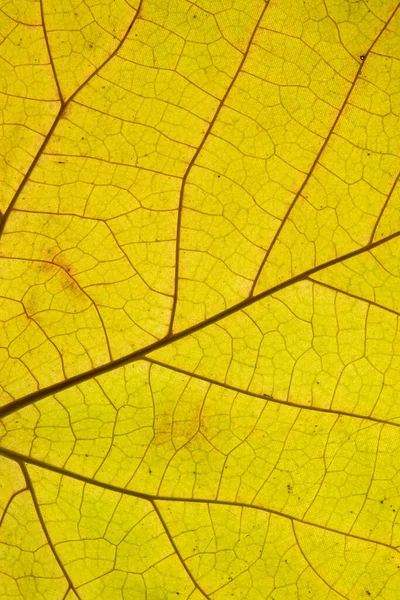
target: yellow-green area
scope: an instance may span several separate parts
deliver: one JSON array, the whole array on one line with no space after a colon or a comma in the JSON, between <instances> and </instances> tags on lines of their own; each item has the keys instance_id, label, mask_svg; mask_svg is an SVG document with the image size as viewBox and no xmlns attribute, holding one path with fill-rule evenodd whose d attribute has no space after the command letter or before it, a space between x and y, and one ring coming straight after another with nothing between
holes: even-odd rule
<instances>
[{"instance_id":1,"label":"yellow-green area","mask_svg":"<svg viewBox=\"0 0 400 600\"><path fill-rule=\"evenodd\" d=\"M400 4L391 0L0 0L0 600L400 600Z\"/></svg>"}]
</instances>

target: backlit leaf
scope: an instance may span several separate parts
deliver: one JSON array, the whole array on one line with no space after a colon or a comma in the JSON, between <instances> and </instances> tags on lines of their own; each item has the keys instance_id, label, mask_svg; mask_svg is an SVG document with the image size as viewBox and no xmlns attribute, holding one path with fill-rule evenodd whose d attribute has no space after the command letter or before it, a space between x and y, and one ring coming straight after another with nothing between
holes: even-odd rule
<instances>
[{"instance_id":1,"label":"backlit leaf","mask_svg":"<svg viewBox=\"0 0 400 600\"><path fill-rule=\"evenodd\" d=\"M400 8L395 0L195 0L0 0L0 109L1 113L0 186L0 598L6 600L327 600L398 599L400 586L400 53Z\"/></svg>"}]
</instances>

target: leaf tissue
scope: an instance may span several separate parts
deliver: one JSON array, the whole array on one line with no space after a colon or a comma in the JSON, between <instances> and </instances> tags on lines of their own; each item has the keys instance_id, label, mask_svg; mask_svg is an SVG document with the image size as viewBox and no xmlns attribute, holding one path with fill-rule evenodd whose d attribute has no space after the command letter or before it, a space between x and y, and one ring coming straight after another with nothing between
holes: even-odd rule
<instances>
[{"instance_id":1,"label":"leaf tissue","mask_svg":"<svg viewBox=\"0 0 400 600\"><path fill-rule=\"evenodd\" d=\"M11 600L399 600L400 579L400 6L391 0L0 0L0 599Z\"/></svg>"}]
</instances>

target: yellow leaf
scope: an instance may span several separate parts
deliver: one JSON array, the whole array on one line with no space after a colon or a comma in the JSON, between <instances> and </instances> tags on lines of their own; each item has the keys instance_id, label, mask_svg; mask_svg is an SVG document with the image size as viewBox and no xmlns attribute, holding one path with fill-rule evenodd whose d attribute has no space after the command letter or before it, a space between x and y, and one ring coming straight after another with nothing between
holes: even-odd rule
<instances>
[{"instance_id":1,"label":"yellow leaf","mask_svg":"<svg viewBox=\"0 0 400 600\"><path fill-rule=\"evenodd\" d=\"M0 16L0 418L0 598L6 600L340 600L398 600L400 585L400 182L400 9L394 0L341 1L287 0L2 0Z\"/></svg>"}]
</instances>

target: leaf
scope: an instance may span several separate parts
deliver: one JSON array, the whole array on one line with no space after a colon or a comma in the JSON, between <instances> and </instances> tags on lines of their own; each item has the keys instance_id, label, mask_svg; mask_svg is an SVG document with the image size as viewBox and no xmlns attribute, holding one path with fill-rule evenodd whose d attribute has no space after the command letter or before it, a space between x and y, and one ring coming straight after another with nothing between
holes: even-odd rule
<instances>
[{"instance_id":1,"label":"leaf","mask_svg":"<svg viewBox=\"0 0 400 600\"><path fill-rule=\"evenodd\" d=\"M393 0L342 1L248 0L112 0L12 0L1 3L0 96L2 116L1 171L0 316L1 429L0 466L0 597L9 600L173 600L278 600L397 599L400 586L400 336L398 323L400 308L400 9Z\"/></svg>"}]
</instances>

